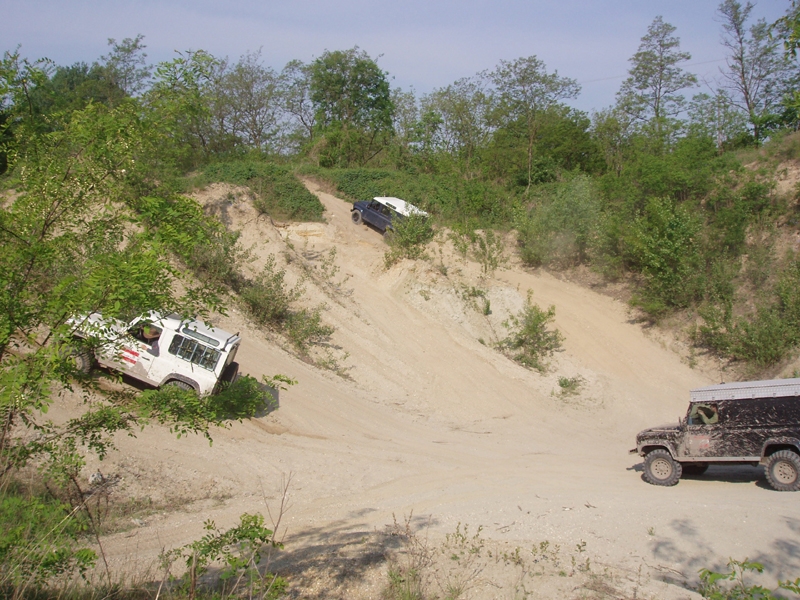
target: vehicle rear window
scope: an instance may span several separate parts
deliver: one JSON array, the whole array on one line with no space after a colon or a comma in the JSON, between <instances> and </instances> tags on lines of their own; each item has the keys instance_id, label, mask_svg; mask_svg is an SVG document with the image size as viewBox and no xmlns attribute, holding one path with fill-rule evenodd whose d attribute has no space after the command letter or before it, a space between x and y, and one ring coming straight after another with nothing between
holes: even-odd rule
<instances>
[{"instance_id":1,"label":"vehicle rear window","mask_svg":"<svg viewBox=\"0 0 800 600\"><path fill-rule=\"evenodd\" d=\"M214 371L220 357L220 352L189 338L176 334L173 338L168 350L169 353L180 357L207 370Z\"/></svg>"}]
</instances>

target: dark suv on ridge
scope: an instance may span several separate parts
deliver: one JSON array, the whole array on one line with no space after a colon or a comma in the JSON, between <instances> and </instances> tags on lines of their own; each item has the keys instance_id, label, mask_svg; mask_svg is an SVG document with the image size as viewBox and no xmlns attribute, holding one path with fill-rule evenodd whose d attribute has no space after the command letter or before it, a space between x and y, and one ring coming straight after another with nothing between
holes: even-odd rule
<instances>
[{"instance_id":1,"label":"dark suv on ridge","mask_svg":"<svg viewBox=\"0 0 800 600\"><path fill-rule=\"evenodd\" d=\"M411 204L401 199L393 197L376 197L368 201L358 201L354 203L351 212L352 221L356 224L366 223L377 229L385 235L393 230L393 223L412 214L427 216L425 212Z\"/></svg>"},{"instance_id":2,"label":"dark suv on ridge","mask_svg":"<svg viewBox=\"0 0 800 600\"><path fill-rule=\"evenodd\" d=\"M643 430L636 437L637 447L629 452L644 456L644 479L651 484L666 486L676 485L682 474L701 475L710 464L719 465L739 464L764 465L768 483L778 491L800 491L800 379L777 380L721 384L693 390L686 416L677 423Z\"/></svg>"}]
</instances>

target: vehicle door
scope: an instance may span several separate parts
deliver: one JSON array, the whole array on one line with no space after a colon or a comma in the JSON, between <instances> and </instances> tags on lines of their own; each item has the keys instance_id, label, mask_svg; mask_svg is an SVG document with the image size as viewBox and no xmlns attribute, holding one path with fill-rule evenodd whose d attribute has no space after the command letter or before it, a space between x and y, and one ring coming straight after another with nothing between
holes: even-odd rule
<instances>
[{"instance_id":1,"label":"vehicle door","mask_svg":"<svg viewBox=\"0 0 800 600\"><path fill-rule=\"evenodd\" d=\"M152 383L150 372L154 358L158 356L159 350L159 339L162 332L162 328L148 321L140 320L130 325L113 345L113 353L109 359L113 367L120 371L140 380Z\"/></svg>"},{"instance_id":2,"label":"vehicle door","mask_svg":"<svg viewBox=\"0 0 800 600\"><path fill-rule=\"evenodd\" d=\"M388 208L382 204L374 200L369 203L363 219L381 231L385 231L391 222L391 214Z\"/></svg>"},{"instance_id":3,"label":"vehicle door","mask_svg":"<svg viewBox=\"0 0 800 600\"><path fill-rule=\"evenodd\" d=\"M724 439L724 418L720 411L719 402L699 402L690 404L684 424L683 438L680 442L678 450L679 456L689 458L707 458L721 456L720 452L722 443Z\"/></svg>"},{"instance_id":4,"label":"vehicle door","mask_svg":"<svg viewBox=\"0 0 800 600\"><path fill-rule=\"evenodd\" d=\"M737 399L725 401L720 403L721 418L725 421L724 439L720 446L721 455L729 457L760 457L764 440L767 436L769 428L768 408L772 403L771 399Z\"/></svg>"}]
</instances>

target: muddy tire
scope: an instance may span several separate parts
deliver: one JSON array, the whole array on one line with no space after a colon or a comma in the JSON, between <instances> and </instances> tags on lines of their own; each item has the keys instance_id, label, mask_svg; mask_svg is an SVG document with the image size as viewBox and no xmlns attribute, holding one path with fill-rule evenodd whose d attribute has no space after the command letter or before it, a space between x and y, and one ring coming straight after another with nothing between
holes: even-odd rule
<instances>
[{"instance_id":1,"label":"muddy tire","mask_svg":"<svg viewBox=\"0 0 800 600\"><path fill-rule=\"evenodd\" d=\"M682 473L682 468L680 463L676 462L666 450L658 449L650 452L645 456L644 465L644 479L650 484L664 486L672 486L678 483Z\"/></svg>"},{"instance_id":2,"label":"muddy tire","mask_svg":"<svg viewBox=\"0 0 800 600\"><path fill-rule=\"evenodd\" d=\"M177 380L171 380L163 385L168 386L175 387L182 390L189 391L195 391L194 387L187 383L183 381Z\"/></svg>"},{"instance_id":3,"label":"muddy tire","mask_svg":"<svg viewBox=\"0 0 800 600\"><path fill-rule=\"evenodd\" d=\"M773 454L769 457L765 467L766 476L769 483L776 491L800 491L800 456L795 452L788 450L781 450Z\"/></svg>"},{"instance_id":4,"label":"muddy tire","mask_svg":"<svg viewBox=\"0 0 800 600\"><path fill-rule=\"evenodd\" d=\"M361 224L363 220L361 212L357 210L353 210L351 213L351 218L354 224Z\"/></svg>"},{"instance_id":5,"label":"muddy tire","mask_svg":"<svg viewBox=\"0 0 800 600\"><path fill-rule=\"evenodd\" d=\"M234 361L229 364L225 369L221 375L220 380L228 383L232 383L238 378L239 370L239 364Z\"/></svg>"},{"instance_id":6,"label":"muddy tire","mask_svg":"<svg viewBox=\"0 0 800 600\"><path fill-rule=\"evenodd\" d=\"M76 346L70 350L70 356L73 362L73 364L77 372L84 374L89 374L94 364L94 356L92 351L88 348Z\"/></svg>"},{"instance_id":7,"label":"muddy tire","mask_svg":"<svg viewBox=\"0 0 800 600\"><path fill-rule=\"evenodd\" d=\"M709 466L707 463L681 463L682 471L682 476L699 476L705 473Z\"/></svg>"}]
</instances>

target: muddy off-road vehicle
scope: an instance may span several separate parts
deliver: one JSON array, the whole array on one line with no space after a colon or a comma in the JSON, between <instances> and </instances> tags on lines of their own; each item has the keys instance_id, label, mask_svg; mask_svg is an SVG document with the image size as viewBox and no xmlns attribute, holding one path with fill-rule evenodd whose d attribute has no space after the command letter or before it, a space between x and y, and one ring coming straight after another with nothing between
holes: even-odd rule
<instances>
[{"instance_id":1,"label":"muddy off-road vehicle","mask_svg":"<svg viewBox=\"0 0 800 600\"><path fill-rule=\"evenodd\" d=\"M676 424L647 429L637 434L636 441L637 447L629 452L644 456L644 479L651 484L666 486L675 485L682 475L700 475L711 465L749 464L755 466L764 465L768 483L777 491L800 491L800 379L777 380L721 384L692 390L687 415Z\"/></svg>"},{"instance_id":2,"label":"muddy off-road vehicle","mask_svg":"<svg viewBox=\"0 0 800 600\"><path fill-rule=\"evenodd\" d=\"M393 222L413 214L427 216L426 212L401 199L393 197L376 197L369 201L359 201L354 203L351 212L352 221L356 224L366 223L377 229L385 235L393 230Z\"/></svg>"},{"instance_id":3,"label":"muddy off-road vehicle","mask_svg":"<svg viewBox=\"0 0 800 600\"><path fill-rule=\"evenodd\" d=\"M209 327L198 321L183 319L175 315L163 316L153 313L135 319L129 323L104 318L99 314L95 313L84 317L72 319L76 341L73 352L76 369L88 373L95 362L155 387L173 385L186 390L194 390L201 395L213 394L219 390L223 382L233 382L238 376L239 365L234 360L241 341L239 336L214 327Z\"/></svg>"}]
</instances>

